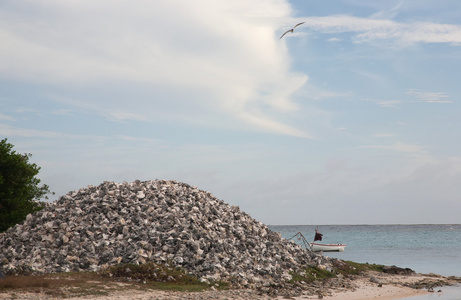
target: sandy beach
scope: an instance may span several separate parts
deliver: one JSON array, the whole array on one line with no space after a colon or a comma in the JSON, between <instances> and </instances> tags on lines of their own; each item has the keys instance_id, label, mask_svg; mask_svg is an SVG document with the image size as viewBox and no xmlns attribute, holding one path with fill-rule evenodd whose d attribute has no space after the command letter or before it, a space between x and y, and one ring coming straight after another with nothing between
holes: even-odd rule
<instances>
[{"instance_id":1,"label":"sandy beach","mask_svg":"<svg viewBox=\"0 0 461 300\"><path fill-rule=\"evenodd\" d=\"M330 300L360 300L379 299L383 300L400 299L412 296L427 294L428 293L427 289L417 289L405 286L404 284L417 282L428 279L428 277L422 275L406 276L392 275L394 276L385 276L381 275L372 278L377 278L380 283L372 282L369 277L360 278L355 280L357 288L352 290L338 291L334 291L332 295L323 297L323 299Z\"/></svg>"},{"instance_id":2,"label":"sandy beach","mask_svg":"<svg viewBox=\"0 0 461 300\"><path fill-rule=\"evenodd\" d=\"M386 300L401 299L414 296L432 294L443 290L444 286L427 289L434 283L438 283L442 284L442 282L453 284L455 283L444 277L436 275L425 275L421 274L407 275L394 275L370 272L367 275L355 278L353 282L356 287L352 289L341 289L326 292L320 295L304 295L292 298L297 300L306 299L342 300L366 300L375 299ZM416 286L425 286L427 287L417 289ZM283 299L282 296L277 299Z\"/></svg>"},{"instance_id":3,"label":"sandy beach","mask_svg":"<svg viewBox=\"0 0 461 300\"><path fill-rule=\"evenodd\" d=\"M135 288L121 282L119 288L110 287L100 282L95 282L105 293L97 294L77 295L70 292L73 288L69 287L69 294L62 296L53 295L46 289L40 289L32 291L25 291L17 290L5 292L0 292L0 299L27 299L31 300L72 298L76 300L91 299L104 300L108 299L129 300L153 300L182 299L196 300L203 299L232 299L236 300L251 299L265 300L270 299L291 299L295 300L310 299L340 300L361 300L378 299L383 300L400 299L413 296L437 293L443 290L445 285L459 283L459 279L448 278L444 276L415 274L409 275L395 275L372 272L368 272L367 274L351 278L351 284L345 288L325 289L319 283L318 290L308 289L296 296L285 296L282 291L278 296L269 295L250 289L210 290L202 292L172 292L148 289Z\"/></svg>"}]
</instances>

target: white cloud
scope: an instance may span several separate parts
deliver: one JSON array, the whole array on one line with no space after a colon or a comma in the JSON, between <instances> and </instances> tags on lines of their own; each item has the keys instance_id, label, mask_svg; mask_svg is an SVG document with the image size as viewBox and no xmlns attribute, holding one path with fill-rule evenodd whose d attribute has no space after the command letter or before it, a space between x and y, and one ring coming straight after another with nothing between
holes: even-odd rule
<instances>
[{"instance_id":1,"label":"white cloud","mask_svg":"<svg viewBox=\"0 0 461 300\"><path fill-rule=\"evenodd\" d=\"M426 92L418 90L412 89L410 89L405 93L412 96L417 99L412 101L413 102L435 103L455 103L452 101L446 99L450 97L447 93L439 92Z\"/></svg>"},{"instance_id":2,"label":"white cloud","mask_svg":"<svg viewBox=\"0 0 461 300\"><path fill-rule=\"evenodd\" d=\"M74 111L70 109L59 109L52 111L51 114L56 115L61 115L70 116Z\"/></svg>"},{"instance_id":3,"label":"white cloud","mask_svg":"<svg viewBox=\"0 0 461 300\"><path fill-rule=\"evenodd\" d=\"M417 145L409 144L399 142L391 145L379 145L361 146L361 148L380 149L388 150L392 151L401 152L412 154L424 154L424 155L428 153L427 148L428 150L428 146Z\"/></svg>"},{"instance_id":4,"label":"white cloud","mask_svg":"<svg viewBox=\"0 0 461 300\"><path fill-rule=\"evenodd\" d=\"M403 101L395 100L375 100L374 102L378 105L384 107L392 108L395 107Z\"/></svg>"},{"instance_id":5,"label":"white cloud","mask_svg":"<svg viewBox=\"0 0 461 300\"><path fill-rule=\"evenodd\" d=\"M397 5L389 9L382 10L372 15L371 18L376 19L391 19L397 16L398 15L403 4L402 3L398 3Z\"/></svg>"},{"instance_id":6,"label":"white cloud","mask_svg":"<svg viewBox=\"0 0 461 300\"><path fill-rule=\"evenodd\" d=\"M0 10L0 54L5 62L0 65L0 76L49 85L70 86L79 91L91 88L94 92L93 97L66 95L59 96L74 98L76 107L89 106L105 115L110 115L118 120L132 119L147 120L152 115L162 115L161 103L171 102L181 120L187 113L187 109L197 107L205 109L199 121L204 122L208 111L223 112L232 118L227 121L227 126L236 120L247 122L253 125L253 130L261 130L299 136L309 136L300 130L277 120L279 115L297 109L290 97L306 80L306 76L290 73L290 60L285 45L277 39L276 32L285 20L290 18L290 7L283 1L275 0L223 1L155 1L139 0L130 2L102 0L97 2L87 0L73 1L40 0L26 2L31 10L24 10L24 6L11 5L9 9ZM133 90L143 90L142 96L117 93L126 85ZM271 107L271 115L263 112L265 107Z\"/></svg>"},{"instance_id":7,"label":"white cloud","mask_svg":"<svg viewBox=\"0 0 461 300\"><path fill-rule=\"evenodd\" d=\"M151 143L155 143L158 145L161 141L156 139L141 137L137 137L117 134L108 136L87 134L72 134L64 133L57 131L38 130L34 129L12 126L0 123L0 135L3 136L18 138L18 137L27 138L43 138L47 141L42 144L46 144L51 141L76 141L79 143L82 141L89 142L87 141L95 142L99 142L103 141L107 142L111 141L123 141L132 142Z\"/></svg>"},{"instance_id":8,"label":"white cloud","mask_svg":"<svg viewBox=\"0 0 461 300\"><path fill-rule=\"evenodd\" d=\"M7 115L0 113L0 120L13 121L15 121L15 118L9 115Z\"/></svg>"},{"instance_id":9,"label":"white cloud","mask_svg":"<svg viewBox=\"0 0 461 300\"><path fill-rule=\"evenodd\" d=\"M334 37L336 38L330 38L326 40L329 42L339 42L343 40L339 38Z\"/></svg>"},{"instance_id":10,"label":"white cloud","mask_svg":"<svg viewBox=\"0 0 461 300\"><path fill-rule=\"evenodd\" d=\"M337 16L315 17L306 17L304 27L321 33L326 33L333 34L349 32L357 33L353 37L353 41L357 43L368 42L373 42L381 40L392 40L400 42L403 45L421 42L426 43L448 43L457 45L461 43L461 26L449 24L441 24L426 22L402 23L386 19L363 18L346 15L335 15Z\"/></svg>"},{"instance_id":11,"label":"white cloud","mask_svg":"<svg viewBox=\"0 0 461 300\"><path fill-rule=\"evenodd\" d=\"M390 133L376 133L378 134L374 134L373 137L382 138L394 137L397 135Z\"/></svg>"},{"instance_id":12,"label":"white cloud","mask_svg":"<svg viewBox=\"0 0 461 300\"><path fill-rule=\"evenodd\" d=\"M430 157L423 160L418 157L410 157L396 161L393 156L387 165L374 165L371 161L361 165L347 159L334 162L322 171L307 171L291 174L287 176L281 175L276 178L239 182L230 188L228 193L234 193L233 197L225 197L225 199L242 198L242 202L256 219L269 220L276 224L305 224L306 219L314 218L314 224L331 224L331 220L315 218L320 214L332 214L331 206L342 212L334 215L335 224L421 223L425 219L437 223L456 222L458 217L453 208L459 209L458 195L460 191L461 161L459 157L440 159ZM418 210L423 198L425 203L441 206L443 213L437 214L430 210ZM418 214L410 216L416 209ZM367 214L357 214L357 210ZM253 200L245 202L246 198Z\"/></svg>"},{"instance_id":13,"label":"white cloud","mask_svg":"<svg viewBox=\"0 0 461 300\"><path fill-rule=\"evenodd\" d=\"M362 99L365 101L370 101L375 103L380 106L390 108L396 108L399 104L411 102L414 103L432 103L447 104L454 103L454 101L448 99L451 97L446 93L442 92L430 92L422 91L414 89L410 89L405 92L406 95L410 95L414 99L398 100L384 100Z\"/></svg>"},{"instance_id":14,"label":"white cloud","mask_svg":"<svg viewBox=\"0 0 461 300\"><path fill-rule=\"evenodd\" d=\"M390 108L394 108L396 107L404 101L400 100L381 100L367 99L363 99L363 101L369 101L374 103L382 107Z\"/></svg>"},{"instance_id":15,"label":"white cloud","mask_svg":"<svg viewBox=\"0 0 461 300\"><path fill-rule=\"evenodd\" d=\"M74 135L70 134L62 133L55 131L36 130L27 128L15 127L3 124L0 124L0 135L6 136L17 137L41 138L53 138L57 139L68 138L79 138L84 139L90 137L86 135L82 136Z\"/></svg>"},{"instance_id":16,"label":"white cloud","mask_svg":"<svg viewBox=\"0 0 461 300\"><path fill-rule=\"evenodd\" d=\"M142 121L146 121L147 120L146 116L143 115L126 112L112 112L107 115L107 118L118 122L122 122L130 120Z\"/></svg>"}]
</instances>

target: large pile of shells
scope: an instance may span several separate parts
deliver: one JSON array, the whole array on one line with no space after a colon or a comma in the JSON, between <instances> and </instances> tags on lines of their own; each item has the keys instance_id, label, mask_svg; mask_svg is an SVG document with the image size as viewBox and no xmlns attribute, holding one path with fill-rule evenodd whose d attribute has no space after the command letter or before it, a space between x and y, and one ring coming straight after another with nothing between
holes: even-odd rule
<instances>
[{"instance_id":1,"label":"large pile of shells","mask_svg":"<svg viewBox=\"0 0 461 300\"><path fill-rule=\"evenodd\" d=\"M147 262L168 262L181 267L204 280L229 280L241 284L268 282L278 285L291 279L290 273L308 265L318 265L327 269L332 265L328 258L309 252L292 242L286 240L236 207L216 198L210 193L176 181L155 180L151 181L126 183L105 182L98 186L90 186L64 195L41 211L28 215L26 221L7 230L0 238L0 269L10 274L26 268L38 273L64 272L89 270L96 271L117 264L143 264Z\"/></svg>"}]
</instances>

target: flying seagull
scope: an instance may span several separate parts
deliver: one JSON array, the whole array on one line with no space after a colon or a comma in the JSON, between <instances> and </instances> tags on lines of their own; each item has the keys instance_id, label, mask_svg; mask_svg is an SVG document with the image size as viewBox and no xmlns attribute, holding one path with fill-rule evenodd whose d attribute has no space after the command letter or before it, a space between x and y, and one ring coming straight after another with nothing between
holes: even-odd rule
<instances>
[{"instance_id":1,"label":"flying seagull","mask_svg":"<svg viewBox=\"0 0 461 300\"><path fill-rule=\"evenodd\" d=\"M293 33L294 29L298 26L305 23L306 22L303 22L296 24L292 29L288 30L284 33L283 34L280 38L280 39L284 37L286 34L290 32Z\"/></svg>"}]
</instances>

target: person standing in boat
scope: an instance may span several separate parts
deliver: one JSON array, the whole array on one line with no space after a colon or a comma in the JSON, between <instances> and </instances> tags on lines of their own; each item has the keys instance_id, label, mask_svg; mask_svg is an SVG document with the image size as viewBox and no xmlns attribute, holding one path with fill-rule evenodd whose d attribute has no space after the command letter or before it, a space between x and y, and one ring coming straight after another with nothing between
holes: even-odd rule
<instances>
[{"instance_id":1,"label":"person standing in boat","mask_svg":"<svg viewBox=\"0 0 461 300\"><path fill-rule=\"evenodd\" d=\"M315 233L314 242L317 241L322 241L323 234L322 234L317 230L319 229L315 229Z\"/></svg>"}]
</instances>

